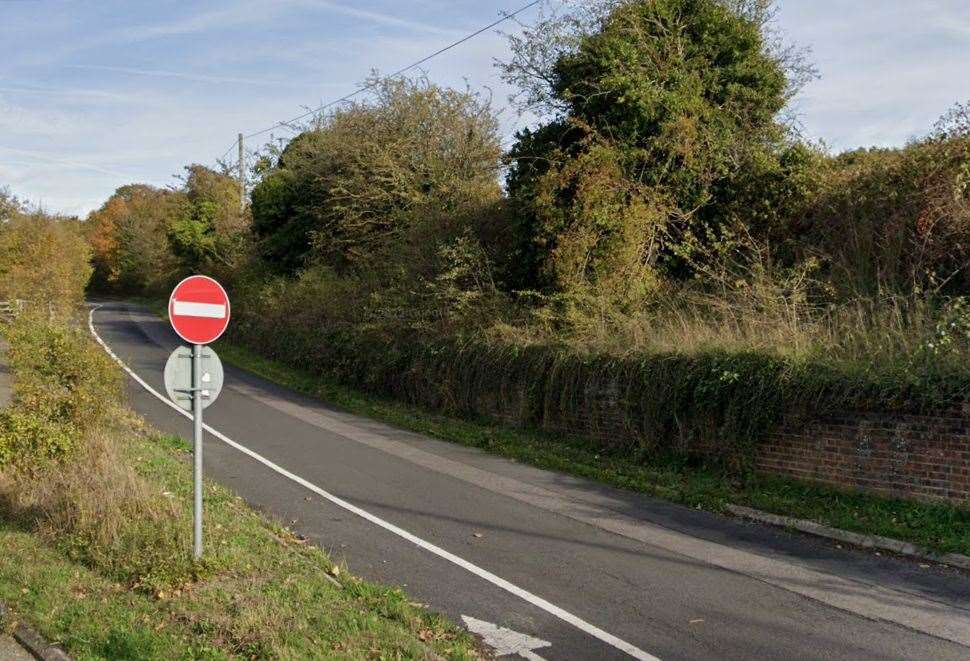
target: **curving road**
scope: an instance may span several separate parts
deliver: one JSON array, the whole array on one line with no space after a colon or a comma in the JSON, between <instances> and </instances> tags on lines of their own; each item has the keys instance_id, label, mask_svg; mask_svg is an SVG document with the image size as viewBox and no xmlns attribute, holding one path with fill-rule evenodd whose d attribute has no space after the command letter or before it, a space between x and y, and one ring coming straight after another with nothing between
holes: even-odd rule
<instances>
[{"instance_id":1,"label":"curving road","mask_svg":"<svg viewBox=\"0 0 970 661\"><path fill-rule=\"evenodd\" d=\"M970 659L970 576L955 571L837 547L819 540L734 521L579 479L536 469L348 414L227 365L224 393L206 412L205 474L229 487L259 509L282 520L367 579L402 586L411 597L483 634L499 653L534 659L906 659ZM191 438L191 423L160 399L164 361L179 342L167 324L137 305L108 301L92 312L92 329L138 379L129 378L130 404L159 429Z\"/></svg>"}]
</instances>

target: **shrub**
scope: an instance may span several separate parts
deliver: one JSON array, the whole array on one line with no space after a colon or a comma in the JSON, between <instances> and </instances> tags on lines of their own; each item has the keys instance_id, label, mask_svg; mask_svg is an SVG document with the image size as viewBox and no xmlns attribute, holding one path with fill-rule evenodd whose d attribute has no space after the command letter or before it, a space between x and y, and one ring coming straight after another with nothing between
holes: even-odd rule
<instances>
[{"instance_id":1,"label":"shrub","mask_svg":"<svg viewBox=\"0 0 970 661\"><path fill-rule=\"evenodd\" d=\"M6 331L10 344L9 359L15 378L14 401L0 420L0 455L22 470L34 470L54 461L66 461L76 451L78 442L85 432L101 423L106 415L119 402L121 381L117 369L80 329L46 323L34 315L23 315Z\"/></svg>"},{"instance_id":2,"label":"shrub","mask_svg":"<svg viewBox=\"0 0 970 661\"><path fill-rule=\"evenodd\" d=\"M970 273L966 268L970 260L970 137L943 136L916 142L903 149L858 150L837 157L818 196L803 217L794 219L800 231L803 254L814 255L826 265L828 278L841 298L918 291L940 291L955 294L970 293Z\"/></svg>"},{"instance_id":3,"label":"shrub","mask_svg":"<svg viewBox=\"0 0 970 661\"><path fill-rule=\"evenodd\" d=\"M191 529L185 513L179 511L135 472L125 450L126 435L141 433L136 422L120 408L120 377L118 369L82 330L49 324L44 320L24 315L8 331L10 361L15 377L14 403L0 415L0 515L37 531L75 558L116 580L146 591L191 580L195 569L190 561L184 531Z\"/></svg>"},{"instance_id":4,"label":"shrub","mask_svg":"<svg viewBox=\"0 0 970 661\"><path fill-rule=\"evenodd\" d=\"M37 532L72 558L127 586L148 592L191 581L198 571L191 559L188 533L191 529L191 519L151 484L137 474L132 464L137 460L124 449L132 436L139 433L138 424L119 408L112 411L112 419L75 437L71 461L45 465L26 473L15 470L0 470L0 516Z\"/></svg>"},{"instance_id":5,"label":"shrub","mask_svg":"<svg viewBox=\"0 0 970 661\"><path fill-rule=\"evenodd\" d=\"M302 315L296 323L282 321L292 313L279 308L240 306L230 336L264 355L351 386L429 408L465 416L485 416L521 424L596 435L607 449L643 459L668 454L711 456L742 470L753 456L754 448L784 415L811 417L835 411L856 410L917 412L952 408L970 396L970 379L953 361L953 352L927 362L925 352L911 351L912 360L896 361L894 353L877 362L837 360L811 350L796 356L743 346L692 345L659 347L648 352L625 346L621 353L589 352L589 342L577 349L548 338L533 342L390 335L381 326L323 323ZM851 338L859 355L868 350L865 341L885 343L885 331L895 330L884 317L872 332ZM838 332L861 326L846 315ZM966 326L962 304L950 316ZM934 327L926 323L927 339L932 342ZM598 429L617 430L623 433L596 434ZM675 346L679 340L669 335L663 339ZM967 340L960 350L969 354Z\"/></svg>"}]
</instances>

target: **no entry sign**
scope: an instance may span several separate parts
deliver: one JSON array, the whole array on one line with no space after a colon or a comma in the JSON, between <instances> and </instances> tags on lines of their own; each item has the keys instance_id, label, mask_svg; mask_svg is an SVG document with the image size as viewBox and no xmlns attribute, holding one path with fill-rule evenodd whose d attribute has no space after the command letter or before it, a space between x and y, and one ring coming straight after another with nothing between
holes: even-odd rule
<instances>
[{"instance_id":1,"label":"no entry sign","mask_svg":"<svg viewBox=\"0 0 970 661\"><path fill-rule=\"evenodd\" d=\"M191 344L209 344L219 338L227 327L230 315L230 306L227 294L220 284L207 276L195 275L182 280L173 290L169 303L169 317L173 328L180 337Z\"/></svg>"}]
</instances>

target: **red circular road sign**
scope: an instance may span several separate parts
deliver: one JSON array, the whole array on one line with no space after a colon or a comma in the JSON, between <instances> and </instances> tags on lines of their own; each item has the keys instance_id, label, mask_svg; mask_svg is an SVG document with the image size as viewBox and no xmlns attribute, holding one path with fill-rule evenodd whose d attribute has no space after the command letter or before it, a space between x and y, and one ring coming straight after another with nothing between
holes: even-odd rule
<instances>
[{"instance_id":1,"label":"red circular road sign","mask_svg":"<svg viewBox=\"0 0 970 661\"><path fill-rule=\"evenodd\" d=\"M209 344L219 338L227 327L230 315L230 306L227 294L218 282L207 276L195 275L184 279L175 287L170 297L168 312L173 329L184 340L192 344Z\"/></svg>"}]
</instances>

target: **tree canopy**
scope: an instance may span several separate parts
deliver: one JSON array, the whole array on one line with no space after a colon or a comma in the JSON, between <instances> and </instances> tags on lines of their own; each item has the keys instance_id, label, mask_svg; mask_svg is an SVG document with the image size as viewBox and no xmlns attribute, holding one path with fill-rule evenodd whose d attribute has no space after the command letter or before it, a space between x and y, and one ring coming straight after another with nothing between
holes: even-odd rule
<instances>
[{"instance_id":1,"label":"tree canopy","mask_svg":"<svg viewBox=\"0 0 970 661\"><path fill-rule=\"evenodd\" d=\"M522 131L509 156L508 189L517 209L514 286L565 288L570 280L596 282L615 277L626 283L632 273L649 280L659 268L668 274L684 270L684 258L717 229L702 210L718 203L718 190L755 153L778 144L782 131L775 119L787 99L788 82L781 61L771 52L761 24L716 0L657 0L650 2L616 2L584 29L572 48L563 49L554 61L545 62L535 54L547 46L522 40L516 44L516 57L504 67L507 79L540 81L528 95L556 111L549 121L535 129ZM548 67L537 73L536 64Z\"/></svg>"},{"instance_id":2,"label":"tree canopy","mask_svg":"<svg viewBox=\"0 0 970 661\"><path fill-rule=\"evenodd\" d=\"M469 92L444 89L422 80L373 80L374 99L348 105L321 119L317 127L300 134L283 149L276 167L269 171L252 193L253 226L261 254L279 269L293 271L309 259L343 271L385 255L390 246L418 227L426 215L458 216L471 205L492 202L500 197L497 175L501 150L497 132L497 123L486 102Z\"/></svg>"}]
</instances>

